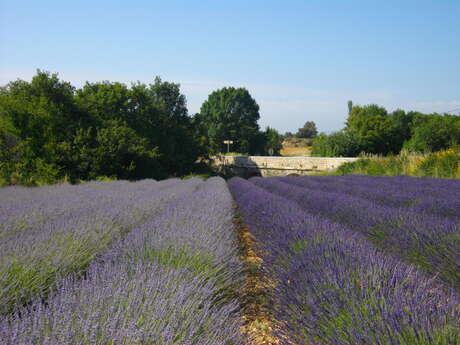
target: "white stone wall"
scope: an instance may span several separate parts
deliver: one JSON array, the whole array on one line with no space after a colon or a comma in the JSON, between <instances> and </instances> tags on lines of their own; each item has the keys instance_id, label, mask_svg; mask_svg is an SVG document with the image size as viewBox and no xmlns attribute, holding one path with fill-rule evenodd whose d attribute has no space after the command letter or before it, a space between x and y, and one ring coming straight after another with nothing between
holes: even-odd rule
<instances>
[{"instance_id":1,"label":"white stone wall","mask_svg":"<svg viewBox=\"0 0 460 345\"><path fill-rule=\"evenodd\" d=\"M305 171L329 171L334 169L347 162L353 162L359 158L341 157L286 157L264 156L220 156L213 158L215 164L245 168L274 169Z\"/></svg>"}]
</instances>

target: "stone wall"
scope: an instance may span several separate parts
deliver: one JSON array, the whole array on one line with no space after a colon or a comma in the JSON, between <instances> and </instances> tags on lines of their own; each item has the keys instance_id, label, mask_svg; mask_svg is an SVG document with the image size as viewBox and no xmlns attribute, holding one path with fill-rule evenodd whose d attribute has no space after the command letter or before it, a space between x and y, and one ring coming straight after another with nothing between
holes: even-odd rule
<instances>
[{"instance_id":1,"label":"stone wall","mask_svg":"<svg viewBox=\"0 0 460 345\"><path fill-rule=\"evenodd\" d=\"M353 162L359 158L337 157L286 157L264 156L217 156L212 158L212 163L218 170L225 171L230 171L236 175L252 175L259 174L262 176L283 176L296 174L297 175L307 175L313 172L330 171L335 169L342 164L348 162Z\"/></svg>"}]
</instances>

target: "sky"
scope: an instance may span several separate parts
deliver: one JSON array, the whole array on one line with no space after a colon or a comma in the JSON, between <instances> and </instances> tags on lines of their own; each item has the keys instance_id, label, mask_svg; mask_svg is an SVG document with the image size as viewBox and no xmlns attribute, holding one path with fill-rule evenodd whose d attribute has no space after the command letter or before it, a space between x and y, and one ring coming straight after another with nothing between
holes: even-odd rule
<instances>
[{"instance_id":1,"label":"sky","mask_svg":"<svg viewBox=\"0 0 460 345\"><path fill-rule=\"evenodd\" d=\"M212 91L226 86L245 87L260 105L260 127L270 126L282 132L295 132L307 121L314 121L320 131L329 132L343 128L347 114L347 100L360 105L376 103L391 111L396 109L460 113L460 0L410 1L298 0L217 0L119 1L115 0L43 1L0 0L0 86L17 79L30 80L38 69L59 73L60 78L78 87L89 81L153 82L155 76L179 84L186 97L190 115L196 113Z\"/></svg>"}]
</instances>

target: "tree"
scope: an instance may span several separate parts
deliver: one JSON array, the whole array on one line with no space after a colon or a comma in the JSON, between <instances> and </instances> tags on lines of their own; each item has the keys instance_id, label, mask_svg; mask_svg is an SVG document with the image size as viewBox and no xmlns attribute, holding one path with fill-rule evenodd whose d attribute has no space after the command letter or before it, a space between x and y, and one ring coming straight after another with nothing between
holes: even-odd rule
<instances>
[{"instance_id":1,"label":"tree","mask_svg":"<svg viewBox=\"0 0 460 345\"><path fill-rule=\"evenodd\" d=\"M147 139L140 136L131 128L121 121L113 120L107 123L105 127L82 129L78 130L76 134L71 141L65 143L59 147L61 155L66 159L64 165L69 176L73 179L77 179L83 177L86 179L93 179L103 176L108 176L130 180L149 177L156 177L161 176L162 171L158 159L158 147L152 147Z\"/></svg>"},{"instance_id":2,"label":"tree","mask_svg":"<svg viewBox=\"0 0 460 345\"><path fill-rule=\"evenodd\" d=\"M313 144L312 155L316 156L329 157L354 157L358 155L362 150L357 137L352 133L346 130L342 130L337 132L334 132L328 135L324 133L321 133L313 139Z\"/></svg>"},{"instance_id":3,"label":"tree","mask_svg":"<svg viewBox=\"0 0 460 345\"><path fill-rule=\"evenodd\" d=\"M265 131L261 131L259 130L256 135L252 138L251 143L251 154L256 156L261 155L266 155L268 154L267 141L267 136Z\"/></svg>"},{"instance_id":4,"label":"tree","mask_svg":"<svg viewBox=\"0 0 460 345\"><path fill-rule=\"evenodd\" d=\"M81 112L74 99L75 88L68 83L59 80L58 75L38 70L30 82L19 80L11 82L2 90L0 97L0 122L9 126L11 130L5 131L6 126L2 125L3 129L2 142L8 146L8 157L2 165L2 171L7 165L10 176L16 175L19 182L30 183L34 181L48 181L62 173L61 165L62 157L57 154L59 145L71 138L79 127L84 126L89 118Z\"/></svg>"},{"instance_id":5,"label":"tree","mask_svg":"<svg viewBox=\"0 0 460 345\"><path fill-rule=\"evenodd\" d=\"M12 124L10 119L0 112L0 178L4 182L0 181L1 186L5 181L9 180L9 176L14 172L16 164L19 162L20 154L20 139L18 138L16 130Z\"/></svg>"},{"instance_id":6,"label":"tree","mask_svg":"<svg viewBox=\"0 0 460 345\"><path fill-rule=\"evenodd\" d=\"M351 114L348 116L346 128L350 133L356 136L362 149L366 152L371 153L382 154L395 153L399 152L398 148L394 146L393 137L397 130L394 124L389 117L385 108L379 106L374 104L363 106L353 106Z\"/></svg>"},{"instance_id":7,"label":"tree","mask_svg":"<svg viewBox=\"0 0 460 345\"><path fill-rule=\"evenodd\" d=\"M317 134L317 130L315 122L311 121L307 121L301 129L300 127L296 135L296 136L300 138L314 138Z\"/></svg>"},{"instance_id":8,"label":"tree","mask_svg":"<svg viewBox=\"0 0 460 345\"><path fill-rule=\"evenodd\" d=\"M272 128L271 128L267 126L265 133L266 142L265 147L265 152L270 155L279 155L282 147L282 140L281 136L276 129ZM272 150L272 153L269 152Z\"/></svg>"},{"instance_id":9,"label":"tree","mask_svg":"<svg viewBox=\"0 0 460 345\"><path fill-rule=\"evenodd\" d=\"M159 165L155 165L158 169L150 172L150 176L161 178L173 175L187 174L192 170L196 160L201 153L199 143L194 137L191 119L188 115L185 96L180 91L180 85L164 81L157 76L152 84L134 83L129 89L126 85L119 83L102 82L96 83L86 83L84 87L77 92L77 99L82 108L91 113L96 122L98 127L107 127L111 121L122 121L128 127L134 130L137 135L147 140L148 149L157 148L158 154L155 159L159 160ZM147 165L152 166L151 162Z\"/></svg>"},{"instance_id":10,"label":"tree","mask_svg":"<svg viewBox=\"0 0 460 345\"><path fill-rule=\"evenodd\" d=\"M233 140L232 150L243 153L252 153L256 150L255 145L259 130L257 122L260 117L258 105L245 88L224 87L211 93L201 107L200 113L196 115L194 121L196 125L198 135L210 154L216 154L225 150L223 140Z\"/></svg>"},{"instance_id":11,"label":"tree","mask_svg":"<svg viewBox=\"0 0 460 345\"><path fill-rule=\"evenodd\" d=\"M450 115L431 114L427 115L423 114L415 114L413 119L412 128L412 137L405 143L404 148L415 151L422 152L433 152L460 145L460 116Z\"/></svg>"},{"instance_id":12,"label":"tree","mask_svg":"<svg viewBox=\"0 0 460 345\"><path fill-rule=\"evenodd\" d=\"M96 126L104 125L104 122L113 120L126 121L130 121L131 119L128 115L128 111L130 100L130 90L124 83L104 81L92 83L86 82L82 89L76 90L76 100L81 107L90 115Z\"/></svg>"},{"instance_id":13,"label":"tree","mask_svg":"<svg viewBox=\"0 0 460 345\"><path fill-rule=\"evenodd\" d=\"M350 99L347 104L348 106L348 115L350 115L352 111L353 103Z\"/></svg>"},{"instance_id":14,"label":"tree","mask_svg":"<svg viewBox=\"0 0 460 345\"><path fill-rule=\"evenodd\" d=\"M99 129L97 133L96 140L97 145L94 149L94 172L92 178L102 175L113 176L124 179L132 179L149 176L149 167L152 169L156 162L158 147L149 149L150 145L147 139L139 136L132 128L127 127L125 123L114 121L107 127Z\"/></svg>"},{"instance_id":15,"label":"tree","mask_svg":"<svg viewBox=\"0 0 460 345\"><path fill-rule=\"evenodd\" d=\"M410 139L411 135L411 127L412 121L414 117L415 112L409 112L407 113L403 110L397 109L388 116L394 127L391 143L391 152L398 153L403 147L404 143Z\"/></svg>"},{"instance_id":16,"label":"tree","mask_svg":"<svg viewBox=\"0 0 460 345\"><path fill-rule=\"evenodd\" d=\"M149 177L158 178L187 174L191 172L201 151L199 143L194 137L192 122L187 112L185 96L181 94L179 85L163 81L157 77L151 85L136 83L129 87L119 82L107 82L87 83L78 91L69 83L59 80L57 74L39 71L30 82L16 80L0 90L0 183L14 183L12 176L19 176L20 183L36 183L49 182L66 176L73 180L88 180L103 175L109 175L117 178L136 179Z\"/></svg>"},{"instance_id":17,"label":"tree","mask_svg":"<svg viewBox=\"0 0 460 345\"><path fill-rule=\"evenodd\" d=\"M198 158L203 154L203 150L194 134L194 128L192 123L192 119L188 114L185 96L181 93L179 84L163 81L158 77L156 77L153 84L149 84L148 89L148 94L154 108L156 113L154 120L148 123L150 131L148 135L153 145L158 146L159 148L161 166L167 171L169 175L182 175L190 173Z\"/></svg>"}]
</instances>

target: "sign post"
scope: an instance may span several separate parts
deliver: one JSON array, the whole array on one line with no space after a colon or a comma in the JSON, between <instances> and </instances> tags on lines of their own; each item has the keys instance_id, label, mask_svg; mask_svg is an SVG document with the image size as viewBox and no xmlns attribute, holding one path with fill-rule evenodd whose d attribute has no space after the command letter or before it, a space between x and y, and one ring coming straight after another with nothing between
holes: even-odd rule
<instances>
[{"instance_id":1,"label":"sign post","mask_svg":"<svg viewBox=\"0 0 460 345\"><path fill-rule=\"evenodd\" d=\"M233 140L224 140L223 143L226 144L227 144L227 153L231 152L230 151L229 148L231 143L232 144L233 144Z\"/></svg>"}]
</instances>

